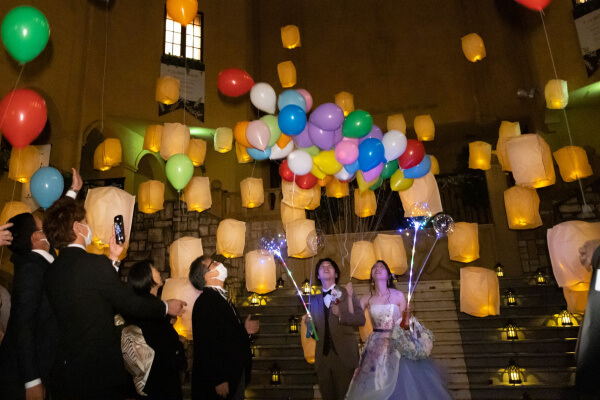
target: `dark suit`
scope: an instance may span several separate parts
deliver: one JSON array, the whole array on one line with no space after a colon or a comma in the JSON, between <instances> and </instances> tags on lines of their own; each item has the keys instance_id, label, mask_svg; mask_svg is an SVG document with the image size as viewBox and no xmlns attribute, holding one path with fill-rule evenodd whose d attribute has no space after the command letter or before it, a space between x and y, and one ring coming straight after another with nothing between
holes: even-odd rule
<instances>
[{"instance_id":1,"label":"dark suit","mask_svg":"<svg viewBox=\"0 0 600 400\"><path fill-rule=\"evenodd\" d=\"M249 380L251 369L251 343L243 321L235 308L216 290L206 286L196 301L193 309L192 320L194 343L194 362L192 374L192 399L196 400L219 399L224 399L216 394L215 387L224 382L228 382L230 395L226 398L230 398L237 390L243 374L246 384Z\"/></svg>"},{"instance_id":2,"label":"dark suit","mask_svg":"<svg viewBox=\"0 0 600 400\"><path fill-rule=\"evenodd\" d=\"M316 328L319 339L316 343L315 358L315 368L320 389L323 399L328 400L343 399L352 378L353 373L359 362L358 346L354 327L363 326L366 321L363 309L356 297L352 296L354 311L351 315L348 311L348 296L346 290L336 285L335 287L343 293L339 302L340 317L331 314L330 308L325 307L322 293L311 297L310 309ZM331 339L333 346L329 348L328 354L324 356L324 346L326 339L326 330L325 321L327 317Z\"/></svg>"},{"instance_id":3,"label":"dark suit","mask_svg":"<svg viewBox=\"0 0 600 400\"><path fill-rule=\"evenodd\" d=\"M114 327L114 316L118 313L145 318L162 318L165 314L166 308L164 303L156 298L145 299L138 296L120 280L110 261L106 256L90 254L78 247L68 247L61 250L59 256L47 271L45 284L49 300L58 321L59 339L57 357L52 370L50 384L53 400L69 399L86 400L93 399L104 400L124 398L129 378L125 370L119 338Z\"/></svg>"},{"instance_id":4,"label":"dark suit","mask_svg":"<svg viewBox=\"0 0 600 400\"><path fill-rule=\"evenodd\" d=\"M50 264L41 254L31 252L21 257L14 253L11 259L15 268L13 284L12 305L6 333L0 349L0 399L25 399L25 383L40 378L45 385L49 374L56 351L57 333L56 321L53 314L44 289L44 275Z\"/></svg>"}]
</instances>

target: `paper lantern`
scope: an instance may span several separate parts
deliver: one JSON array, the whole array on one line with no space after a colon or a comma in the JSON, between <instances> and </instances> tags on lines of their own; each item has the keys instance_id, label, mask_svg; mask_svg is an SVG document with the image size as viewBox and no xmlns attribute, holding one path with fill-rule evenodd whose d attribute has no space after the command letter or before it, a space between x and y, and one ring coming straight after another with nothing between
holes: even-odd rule
<instances>
[{"instance_id":1,"label":"paper lantern","mask_svg":"<svg viewBox=\"0 0 600 400\"><path fill-rule=\"evenodd\" d=\"M310 364L314 364L315 360L316 340L309 335L307 336L307 328L306 321L307 315L303 315L301 322L301 332L300 336L305 360Z\"/></svg>"},{"instance_id":2,"label":"paper lantern","mask_svg":"<svg viewBox=\"0 0 600 400\"><path fill-rule=\"evenodd\" d=\"M163 209L165 186L162 182L155 180L149 180L140 184L138 190L138 208L140 212L148 214L154 213Z\"/></svg>"},{"instance_id":3,"label":"paper lantern","mask_svg":"<svg viewBox=\"0 0 600 400\"><path fill-rule=\"evenodd\" d=\"M431 170L428 174L421 178L414 179L413 185L408 189L403 191L399 191L399 195L405 212L405 217L410 217L409 212L411 206L416 203L427 203L433 215L443 211L438 187L437 183Z\"/></svg>"},{"instance_id":4,"label":"paper lantern","mask_svg":"<svg viewBox=\"0 0 600 400\"><path fill-rule=\"evenodd\" d=\"M163 125L151 125L146 127L143 145L143 150L148 150L154 152L159 152L160 150L161 141L163 129Z\"/></svg>"},{"instance_id":5,"label":"paper lantern","mask_svg":"<svg viewBox=\"0 0 600 400\"><path fill-rule=\"evenodd\" d=\"M245 222L232 219L226 219L221 221L217 230L217 239L216 252L228 258L233 258L242 257L244 253L246 228Z\"/></svg>"},{"instance_id":6,"label":"paper lantern","mask_svg":"<svg viewBox=\"0 0 600 400\"><path fill-rule=\"evenodd\" d=\"M539 211L540 199L535 189L514 186L504 192L504 200L509 229L521 230L526 229L533 229L543 225Z\"/></svg>"},{"instance_id":7,"label":"paper lantern","mask_svg":"<svg viewBox=\"0 0 600 400\"><path fill-rule=\"evenodd\" d=\"M479 141L469 143L469 168L476 169L487 170L491 168L491 145L485 142Z\"/></svg>"},{"instance_id":8,"label":"paper lantern","mask_svg":"<svg viewBox=\"0 0 600 400\"><path fill-rule=\"evenodd\" d=\"M461 43L463 52L465 56L468 60L472 62L476 62L481 60L486 57L486 51L484 43L482 38L476 33L471 33L461 38Z\"/></svg>"},{"instance_id":9,"label":"paper lantern","mask_svg":"<svg viewBox=\"0 0 600 400\"><path fill-rule=\"evenodd\" d=\"M348 116L349 113L355 110L354 105L354 99L353 95L347 92L343 91L335 95L335 104L343 110L344 116Z\"/></svg>"},{"instance_id":10,"label":"paper lantern","mask_svg":"<svg viewBox=\"0 0 600 400\"><path fill-rule=\"evenodd\" d=\"M534 188L540 188L554 184L556 178L550 148L540 135L536 134L525 134L514 138L506 144L508 158L515 182L518 186L522 186Z\"/></svg>"},{"instance_id":11,"label":"paper lantern","mask_svg":"<svg viewBox=\"0 0 600 400\"><path fill-rule=\"evenodd\" d=\"M284 61L286 62L278 63L277 67L279 79L283 88L286 88L295 86L297 81L296 74L296 70L294 64L290 61Z\"/></svg>"},{"instance_id":12,"label":"paper lantern","mask_svg":"<svg viewBox=\"0 0 600 400\"><path fill-rule=\"evenodd\" d=\"M407 257L402 236L398 235L394 235L378 234L373 243L376 259L385 261L392 273L399 276L404 274L408 267Z\"/></svg>"},{"instance_id":13,"label":"paper lantern","mask_svg":"<svg viewBox=\"0 0 600 400\"><path fill-rule=\"evenodd\" d=\"M450 260L465 263L469 263L479 258L478 223L455 222L454 231L448 235L448 247Z\"/></svg>"},{"instance_id":14,"label":"paper lantern","mask_svg":"<svg viewBox=\"0 0 600 400\"><path fill-rule=\"evenodd\" d=\"M377 202L376 197L374 192L370 190L362 191L355 189L354 196L355 214L359 217L363 218L375 215L377 210Z\"/></svg>"},{"instance_id":15,"label":"paper lantern","mask_svg":"<svg viewBox=\"0 0 600 400\"><path fill-rule=\"evenodd\" d=\"M123 215L125 242L124 247L128 246L132 224L133 214L135 203L135 197L123 190L115 187L102 187L89 190L85 202L85 206L87 217L87 221L93 233L93 241L107 247L113 234L114 224L114 217L118 215Z\"/></svg>"},{"instance_id":16,"label":"paper lantern","mask_svg":"<svg viewBox=\"0 0 600 400\"><path fill-rule=\"evenodd\" d=\"M280 205L281 211L281 215L282 223L284 227L291 222L300 219L306 219L306 213L304 208L295 208L288 205L282 201Z\"/></svg>"},{"instance_id":17,"label":"paper lantern","mask_svg":"<svg viewBox=\"0 0 600 400\"><path fill-rule=\"evenodd\" d=\"M237 159L238 163L248 163L254 160L252 158L249 154L248 155L247 148L242 145L238 142L235 142L236 154Z\"/></svg>"},{"instance_id":18,"label":"paper lantern","mask_svg":"<svg viewBox=\"0 0 600 400\"><path fill-rule=\"evenodd\" d=\"M23 183L29 182L33 174L41 165L39 154L39 150L34 146L29 145L19 149L15 147L12 148L9 163L8 177L13 180Z\"/></svg>"},{"instance_id":19,"label":"paper lantern","mask_svg":"<svg viewBox=\"0 0 600 400\"><path fill-rule=\"evenodd\" d=\"M349 186L348 182L340 182L335 176L330 183L326 185L326 197L341 198L349 195Z\"/></svg>"},{"instance_id":20,"label":"paper lantern","mask_svg":"<svg viewBox=\"0 0 600 400\"><path fill-rule=\"evenodd\" d=\"M502 121L499 130L499 137L502 138L507 138L516 137L521 135L520 123L518 122Z\"/></svg>"},{"instance_id":21,"label":"paper lantern","mask_svg":"<svg viewBox=\"0 0 600 400\"><path fill-rule=\"evenodd\" d=\"M312 199L309 204L304 208L307 210L314 210L320 206L322 193L321 188L321 186L317 185L316 185L312 188L313 192L313 196Z\"/></svg>"},{"instance_id":22,"label":"paper lantern","mask_svg":"<svg viewBox=\"0 0 600 400\"><path fill-rule=\"evenodd\" d=\"M195 167L197 167L204 164L206 154L207 144L205 140L199 139L190 139L187 155L190 159Z\"/></svg>"},{"instance_id":23,"label":"paper lantern","mask_svg":"<svg viewBox=\"0 0 600 400\"><path fill-rule=\"evenodd\" d=\"M315 193L313 189L303 189L299 187L293 182L288 182L282 179L282 188L283 202L292 207L299 208L305 208L310 205L313 199Z\"/></svg>"},{"instance_id":24,"label":"paper lantern","mask_svg":"<svg viewBox=\"0 0 600 400\"><path fill-rule=\"evenodd\" d=\"M117 166L121 163L122 157L122 151L121 144L119 139L113 138L108 138L97 147L94 153L94 168L101 171L106 171L112 167Z\"/></svg>"},{"instance_id":25,"label":"paper lantern","mask_svg":"<svg viewBox=\"0 0 600 400\"><path fill-rule=\"evenodd\" d=\"M583 314L585 311L587 303L588 295L590 287L590 283L581 283L568 287L563 287L563 294L565 299L567 303L567 309L568 313L573 314Z\"/></svg>"},{"instance_id":26,"label":"paper lantern","mask_svg":"<svg viewBox=\"0 0 600 400\"><path fill-rule=\"evenodd\" d=\"M284 48L292 49L301 46L301 42L299 30L297 26L293 25L288 25L281 28L281 34L282 44Z\"/></svg>"},{"instance_id":27,"label":"paper lantern","mask_svg":"<svg viewBox=\"0 0 600 400\"><path fill-rule=\"evenodd\" d=\"M263 180L259 178L254 178L250 177L241 181L240 184L241 193L242 207L249 208L255 208L261 206L264 202L264 195Z\"/></svg>"},{"instance_id":28,"label":"paper lantern","mask_svg":"<svg viewBox=\"0 0 600 400\"><path fill-rule=\"evenodd\" d=\"M182 316L178 317L174 327L178 334L189 340L193 340L192 319L193 309L195 302L201 293L201 292L192 285L187 276L186 277L172 278L166 279L162 292L161 299L165 301L171 299L179 299L187 303L183 308Z\"/></svg>"},{"instance_id":29,"label":"paper lantern","mask_svg":"<svg viewBox=\"0 0 600 400\"><path fill-rule=\"evenodd\" d=\"M586 152L583 148L576 146L567 146L558 150L553 153L555 159L559 167L560 174L564 182L571 182L583 178L591 176L593 173L591 166L588 161L588 158Z\"/></svg>"},{"instance_id":30,"label":"paper lantern","mask_svg":"<svg viewBox=\"0 0 600 400\"><path fill-rule=\"evenodd\" d=\"M169 248L169 260L172 278L181 278L188 277L191 263L204 254L203 250L202 241L200 238L185 236L187 237L182 237L174 241Z\"/></svg>"},{"instance_id":31,"label":"paper lantern","mask_svg":"<svg viewBox=\"0 0 600 400\"><path fill-rule=\"evenodd\" d=\"M186 155L188 152L190 141L190 129L185 125L177 123L165 123L164 125L161 139L160 152L161 157L166 161L172 156L176 154L182 154Z\"/></svg>"},{"instance_id":32,"label":"paper lantern","mask_svg":"<svg viewBox=\"0 0 600 400\"><path fill-rule=\"evenodd\" d=\"M432 155L429 155L431 163L430 171L431 171L433 175L438 175L440 174L440 170L439 163L436 157Z\"/></svg>"},{"instance_id":33,"label":"paper lantern","mask_svg":"<svg viewBox=\"0 0 600 400\"><path fill-rule=\"evenodd\" d=\"M362 342L365 343L370 335L373 331L372 321L370 313L370 309L367 307L365 310L365 316L366 320L365 325L359 327L359 331L360 337Z\"/></svg>"},{"instance_id":34,"label":"paper lantern","mask_svg":"<svg viewBox=\"0 0 600 400\"><path fill-rule=\"evenodd\" d=\"M285 228L288 248L288 256L296 258L306 258L315 256L317 252L312 250L308 247L308 242L315 236L316 236L315 221L307 219L298 219L287 224Z\"/></svg>"},{"instance_id":35,"label":"paper lantern","mask_svg":"<svg viewBox=\"0 0 600 400\"><path fill-rule=\"evenodd\" d=\"M495 272L489 269L477 267L465 267L460 269L460 311L467 314L477 317L484 317L492 315L500 315L500 298L499 281Z\"/></svg>"},{"instance_id":36,"label":"paper lantern","mask_svg":"<svg viewBox=\"0 0 600 400\"><path fill-rule=\"evenodd\" d=\"M246 288L248 292L254 292L260 294L265 294L274 291L276 288L276 266L273 254L257 250L247 252L245 260L245 266Z\"/></svg>"},{"instance_id":37,"label":"paper lantern","mask_svg":"<svg viewBox=\"0 0 600 400\"><path fill-rule=\"evenodd\" d=\"M567 106L569 97L568 92L567 85L567 81L557 79L553 79L549 80L545 87L544 91L546 103L546 107L549 109L563 109Z\"/></svg>"},{"instance_id":38,"label":"paper lantern","mask_svg":"<svg viewBox=\"0 0 600 400\"><path fill-rule=\"evenodd\" d=\"M201 212L212 207L212 199L211 195L210 182L208 177L196 177L191 177L191 179L184 189L183 200L186 202L188 211L194 211Z\"/></svg>"},{"instance_id":39,"label":"paper lantern","mask_svg":"<svg viewBox=\"0 0 600 400\"><path fill-rule=\"evenodd\" d=\"M579 258L579 249L588 241L600 239L600 222L591 223L582 221L568 221L559 224L547 230L547 239L550 258L555 278L559 287L572 287L580 283L590 283L592 271L582 265Z\"/></svg>"},{"instance_id":40,"label":"paper lantern","mask_svg":"<svg viewBox=\"0 0 600 400\"><path fill-rule=\"evenodd\" d=\"M422 115L415 117L414 124L414 128L417 135L419 141L430 141L434 140L435 132L435 126L433 121L430 115Z\"/></svg>"},{"instance_id":41,"label":"paper lantern","mask_svg":"<svg viewBox=\"0 0 600 400\"><path fill-rule=\"evenodd\" d=\"M157 82L155 100L161 103L168 105L176 103L179 99L180 81L170 76L166 76L158 79Z\"/></svg>"},{"instance_id":42,"label":"paper lantern","mask_svg":"<svg viewBox=\"0 0 600 400\"><path fill-rule=\"evenodd\" d=\"M8 220L17 215L24 213L31 213L31 209L29 205L19 201L14 201L10 202L6 202L0 214L0 225L6 224Z\"/></svg>"},{"instance_id":43,"label":"paper lantern","mask_svg":"<svg viewBox=\"0 0 600 400\"><path fill-rule=\"evenodd\" d=\"M358 241L353 243L351 254L350 265L351 277L361 280L366 280L370 279L370 275L371 269L377 260L373 243L368 241Z\"/></svg>"},{"instance_id":44,"label":"paper lantern","mask_svg":"<svg viewBox=\"0 0 600 400\"><path fill-rule=\"evenodd\" d=\"M220 127L216 129L214 137L214 149L220 153L224 153L228 152L232 150L233 142L233 129L226 127Z\"/></svg>"},{"instance_id":45,"label":"paper lantern","mask_svg":"<svg viewBox=\"0 0 600 400\"><path fill-rule=\"evenodd\" d=\"M388 116L387 123L387 131L394 130L398 131L402 133L406 133L406 123L403 114L396 114Z\"/></svg>"}]
</instances>

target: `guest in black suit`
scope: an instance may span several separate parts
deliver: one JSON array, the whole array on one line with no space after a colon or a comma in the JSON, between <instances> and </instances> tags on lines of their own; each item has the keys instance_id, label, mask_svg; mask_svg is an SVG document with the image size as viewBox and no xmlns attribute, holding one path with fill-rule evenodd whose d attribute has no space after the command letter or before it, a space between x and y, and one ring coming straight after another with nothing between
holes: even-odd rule
<instances>
[{"instance_id":1,"label":"guest in black suit","mask_svg":"<svg viewBox=\"0 0 600 400\"><path fill-rule=\"evenodd\" d=\"M118 257L124 248L117 245L113 236L110 242L110 259L105 256L87 253L85 249L92 241L92 232L87 223L85 209L81 203L69 198L60 198L46 212L43 228L52 246L60 250L60 254L46 274L45 285L49 300L57 319L59 335L57 356L51 372L50 385L53 400L71 399L75 400L95 400L124 399L128 382L121 351L120 340L114 328L114 316L118 313L143 318L161 319L167 314L175 316L180 313L185 303L178 300L161 301L155 298L145 299L138 296L118 278Z\"/></svg>"},{"instance_id":2,"label":"guest in black suit","mask_svg":"<svg viewBox=\"0 0 600 400\"><path fill-rule=\"evenodd\" d=\"M171 318L167 316L161 319L143 319L125 316L126 322L137 326L141 329L147 344L153 349L155 353L150 372L143 390L148 396L139 396L140 399L149 400L183 400L180 372L188 366L184 348L178 334L171 323ZM150 260L134 263L127 276L127 282L138 296L149 299L156 298L159 289L163 284L160 274Z\"/></svg>"},{"instance_id":3,"label":"guest in black suit","mask_svg":"<svg viewBox=\"0 0 600 400\"><path fill-rule=\"evenodd\" d=\"M245 387L249 380L251 371L251 347L250 335L257 333L260 325L257 320L252 320L249 314L244 323L223 287L227 274L227 268L221 263L206 255L197 259L191 264L189 276L192 285L202 292L193 306L192 322L194 341L194 356L192 376L192 400L228 399L243 400Z\"/></svg>"}]
</instances>

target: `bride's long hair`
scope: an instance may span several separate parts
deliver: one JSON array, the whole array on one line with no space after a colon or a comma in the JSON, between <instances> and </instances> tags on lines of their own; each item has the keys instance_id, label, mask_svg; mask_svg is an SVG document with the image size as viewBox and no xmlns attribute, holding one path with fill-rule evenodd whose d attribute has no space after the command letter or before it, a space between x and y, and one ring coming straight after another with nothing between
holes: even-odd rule
<instances>
[{"instance_id":1,"label":"bride's long hair","mask_svg":"<svg viewBox=\"0 0 600 400\"><path fill-rule=\"evenodd\" d=\"M382 260L377 260L372 267L370 273L370 277L369 281L370 285L370 296L368 302L368 306L370 309L370 301L374 294L375 282L373 278L373 270L378 263L381 263L385 268L388 274L388 278L385 286L389 289L395 289L394 279L394 275L392 274L390 269L386 262ZM390 301L391 291L388 291L388 304Z\"/></svg>"}]
</instances>

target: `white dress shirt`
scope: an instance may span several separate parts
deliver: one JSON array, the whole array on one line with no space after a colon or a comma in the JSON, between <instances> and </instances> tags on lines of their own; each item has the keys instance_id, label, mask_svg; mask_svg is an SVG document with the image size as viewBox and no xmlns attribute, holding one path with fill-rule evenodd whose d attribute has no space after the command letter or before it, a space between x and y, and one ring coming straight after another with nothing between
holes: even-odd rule
<instances>
[{"instance_id":1,"label":"white dress shirt","mask_svg":"<svg viewBox=\"0 0 600 400\"><path fill-rule=\"evenodd\" d=\"M324 303L327 308L329 308L331 303L332 298L331 294L328 294L323 297L323 299ZM323 292L332 290L335 286L335 282L332 286L327 289L324 289Z\"/></svg>"}]
</instances>

